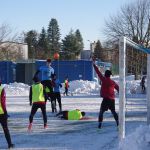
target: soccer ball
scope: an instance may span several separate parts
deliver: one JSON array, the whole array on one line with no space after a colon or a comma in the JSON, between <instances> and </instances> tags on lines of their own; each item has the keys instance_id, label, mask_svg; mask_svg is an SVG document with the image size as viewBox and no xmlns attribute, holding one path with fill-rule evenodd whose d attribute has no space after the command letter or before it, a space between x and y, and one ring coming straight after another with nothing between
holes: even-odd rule
<instances>
[{"instance_id":1,"label":"soccer ball","mask_svg":"<svg viewBox=\"0 0 150 150\"><path fill-rule=\"evenodd\" d=\"M55 61L56 60L59 59L59 53L55 53L54 56Z\"/></svg>"}]
</instances>

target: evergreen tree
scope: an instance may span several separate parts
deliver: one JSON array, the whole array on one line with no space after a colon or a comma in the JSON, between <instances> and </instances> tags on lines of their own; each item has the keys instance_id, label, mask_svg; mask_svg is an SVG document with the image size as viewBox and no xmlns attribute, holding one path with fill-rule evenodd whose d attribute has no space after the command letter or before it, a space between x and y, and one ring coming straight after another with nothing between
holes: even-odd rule
<instances>
[{"instance_id":1,"label":"evergreen tree","mask_svg":"<svg viewBox=\"0 0 150 150\"><path fill-rule=\"evenodd\" d=\"M43 28L45 27L43 27L41 32L39 36L38 45L38 51L39 53L38 54L39 58L47 58L47 55L49 55L48 52L48 46L47 35L45 34L47 34L45 29Z\"/></svg>"},{"instance_id":2,"label":"evergreen tree","mask_svg":"<svg viewBox=\"0 0 150 150\"><path fill-rule=\"evenodd\" d=\"M29 58L33 58L31 59L35 58L35 54L37 46L38 40L37 41L38 37L38 33L34 30L32 30L28 31L25 35L25 41L28 45L28 54Z\"/></svg>"},{"instance_id":3,"label":"evergreen tree","mask_svg":"<svg viewBox=\"0 0 150 150\"><path fill-rule=\"evenodd\" d=\"M103 49L100 41L99 39L96 43L96 45L94 49L94 57L99 59L102 60L103 60Z\"/></svg>"},{"instance_id":4,"label":"evergreen tree","mask_svg":"<svg viewBox=\"0 0 150 150\"><path fill-rule=\"evenodd\" d=\"M71 30L67 36L62 40L62 45L64 56L65 57L67 57L62 59L74 59L78 58L78 57L80 53L82 49L83 51L83 40L79 30L76 30L75 34L71 28Z\"/></svg>"},{"instance_id":5,"label":"evergreen tree","mask_svg":"<svg viewBox=\"0 0 150 150\"><path fill-rule=\"evenodd\" d=\"M78 54L76 55L79 55L81 51L82 49L83 51L84 44L83 43L83 39L81 34L78 28L75 33L76 39L77 37L78 44L78 48L76 53Z\"/></svg>"},{"instance_id":6,"label":"evergreen tree","mask_svg":"<svg viewBox=\"0 0 150 150\"><path fill-rule=\"evenodd\" d=\"M59 52L60 48L60 42L59 44L60 37L60 33L58 24L56 19L52 18L49 24L47 32L47 37L49 46L50 54L52 57L55 52Z\"/></svg>"},{"instance_id":7,"label":"evergreen tree","mask_svg":"<svg viewBox=\"0 0 150 150\"><path fill-rule=\"evenodd\" d=\"M45 47L45 44L47 44L47 39L46 32L44 28L45 27L43 27L41 32L39 36L38 46L39 45L41 47Z\"/></svg>"},{"instance_id":8,"label":"evergreen tree","mask_svg":"<svg viewBox=\"0 0 150 150\"><path fill-rule=\"evenodd\" d=\"M63 59L71 59L69 60L74 59L75 59L76 54L77 56L78 50L78 42L77 38L73 32L73 30L71 30L69 34L62 40L63 45L63 49L64 55Z\"/></svg>"}]
</instances>

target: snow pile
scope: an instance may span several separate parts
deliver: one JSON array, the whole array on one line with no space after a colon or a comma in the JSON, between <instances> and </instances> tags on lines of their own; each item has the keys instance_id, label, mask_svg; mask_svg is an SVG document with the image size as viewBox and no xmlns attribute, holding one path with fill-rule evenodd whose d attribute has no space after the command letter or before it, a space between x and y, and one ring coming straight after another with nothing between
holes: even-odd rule
<instances>
[{"instance_id":1,"label":"snow pile","mask_svg":"<svg viewBox=\"0 0 150 150\"><path fill-rule=\"evenodd\" d=\"M127 76L125 77L127 81L131 81L135 80L135 75L129 75L131 76ZM119 76L115 75L117 76L112 76L111 79L112 79L119 82Z\"/></svg>"},{"instance_id":2,"label":"snow pile","mask_svg":"<svg viewBox=\"0 0 150 150\"><path fill-rule=\"evenodd\" d=\"M134 80L132 81L126 81L126 94L130 94L128 95L133 94L141 94L141 91L140 80Z\"/></svg>"},{"instance_id":3,"label":"snow pile","mask_svg":"<svg viewBox=\"0 0 150 150\"><path fill-rule=\"evenodd\" d=\"M101 92L100 91L101 86L98 82L92 81L74 80L76 81L73 81L69 82L70 88L69 86L69 91L74 94L79 94L94 95L94 94L97 95ZM130 75L132 76L127 76L126 79L126 94L129 95L136 94L140 94L142 93L140 83L142 81L138 80L134 80L134 75ZM111 80L114 80L118 85L119 83L119 76L115 76L111 78L113 79ZM64 91L64 87L63 89L60 91Z\"/></svg>"},{"instance_id":4,"label":"snow pile","mask_svg":"<svg viewBox=\"0 0 150 150\"><path fill-rule=\"evenodd\" d=\"M69 84L69 93L77 95L84 95L82 94L89 95L99 95L101 86L100 85L98 82L92 81L76 80L74 81L70 81ZM15 83L17 82L6 85L8 84L2 85L5 87L7 95L10 96L25 96L29 95L29 85L28 85L21 83ZM132 76L126 78L126 94L128 95L137 94L141 94L141 91L140 80L134 80L134 77ZM111 78L115 81L117 82L115 83L119 83L119 76L116 76ZM61 87L61 92L62 94L65 90L64 89L64 84L62 89Z\"/></svg>"},{"instance_id":5,"label":"snow pile","mask_svg":"<svg viewBox=\"0 0 150 150\"><path fill-rule=\"evenodd\" d=\"M80 80L76 80L74 81L69 82L69 93L76 94L80 95L78 94L92 95L99 94L100 87L99 84L93 81L86 81ZM7 96L28 96L29 94L29 90L30 86L22 83L18 83L14 82L16 83L10 83L9 85L5 84L2 86L5 88ZM61 91L62 94L64 92L64 88L62 88Z\"/></svg>"},{"instance_id":6,"label":"snow pile","mask_svg":"<svg viewBox=\"0 0 150 150\"><path fill-rule=\"evenodd\" d=\"M8 84L4 84L3 86L5 89L7 97L8 96L28 96L29 94L29 90L30 86L22 83L20 83L14 82L16 83L11 83L7 85Z\"/></svg>"},{"instance_id":7,"label":"snow pile","mask_svg":"<svg viewBox=\"0 0 150 150\"><path fill-rule=\"evenodd\" d=\"M138 80L135 80L135 76L133 75L129 75L131 76L126 76L126 93L127 95L136 94L141 94L142 93L140 83L142 81ZM115 76L111 78L115 81L115 82L119 84L119 76ZM146 84L145 85L146 87Z\"/></svg>"},{"instance_id":8,"label":"snow pile","mask_svg":"<svg viewBox=\"0 0 150 150\"><path fill-rule=\"evenodd\" d=\"M100 88L100 86L97 82L91 81L76 80L69 83L69 91L74 94L84 94L88 95L95 94L99 94Z\"/></svg>"},{"instance_id":9,"label":"snow pile","mask_svg":"<svg viewBox=\"0 0 150 150\"><path fill-rule=\"evenodd\" d=\"M150 148L150 126L142 126L138 127L135 131L135 132L132 133L125 138L125 140L123 140L120 144L119 149L122 150L149 150Z\"/></svg>"}]
</instances>

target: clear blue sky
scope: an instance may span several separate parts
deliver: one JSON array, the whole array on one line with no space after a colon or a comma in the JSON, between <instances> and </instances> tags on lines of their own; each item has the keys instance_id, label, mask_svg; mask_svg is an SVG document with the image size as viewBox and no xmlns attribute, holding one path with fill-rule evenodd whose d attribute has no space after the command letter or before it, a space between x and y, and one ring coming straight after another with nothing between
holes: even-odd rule
<instances>
[{"instance_id":1,"label":"clear blue sky","mask_svg":"<svg viewBox=\"0 0 150 150\"><path fill-rule=\"evenodd\" d=\"M82 35L85 45L85 49L89 49L89 44L88 40L92 41L103 40L103 31L105 23L105 20L109 19L109 15L116 15L120 9L122 5L135 1L136 0L1 0L0 5L0 23L6 23L10 25L13 30L14 28L16 32L28 31L34 29L41 33L42 26L47 29L47 27L51 18L56 18L58 22L60 28L61 38L64 38L69 32L72 28L74 30L79 29Z\"/></svg>"}]
</instances>

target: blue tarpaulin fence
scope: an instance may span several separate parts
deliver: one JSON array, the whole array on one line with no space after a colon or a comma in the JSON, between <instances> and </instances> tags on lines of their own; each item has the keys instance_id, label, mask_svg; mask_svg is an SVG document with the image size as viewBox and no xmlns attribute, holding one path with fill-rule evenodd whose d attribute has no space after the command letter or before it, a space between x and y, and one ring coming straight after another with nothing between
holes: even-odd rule
<instances>
[{"instance_id":1,"label":"blue tarpaulin fence","mask_svg":"<svg viewBox=\"0 0 150 150\"><path fill-rule=\"evenodd\" d=\"M69 77L69 81L78 80L87 80L92 81L93 79L93 68L92 63L91 61L83 60L67 61L62 61L56 60L58 61L52 61L52 67L54 68L55 72L57 75L57 76L62 83L67 75L68 79ZM36 62L36 69L38 70L41 66L46 65L46 61L42 60L44 61L39 60L37 61ZM40 76L42 75L41 73Z\"/></svg>"},{"instance_id":2,"label":"blue tarpaulin fence","mask_svg":"<svg viewBox=\"0 0 150 150\"><path fill-rule=\"evenodd\" d=\"M78 80L84 80L93 81L96 75L92 65L92 61L88 60L84 60L64 61L54 60L56 61L52 61L52 66L54 69L57 76L61 82L64 82L66 75L69 79L69 81ZM46 65L46 61L44 60L37 60L35 63L35 67L32 67L31 64L27 63L24 63L22 68L21 65L22 64L16 64L10 61L0 61L0 80L1 80L3 84L7 84L15 82L15 81L24 83L29 84L31 84L33 75L33 73L41 67ZM104 65L108 67L110 67L111 64L109 63L105 63L101 62L99 66ZM42 75L40 72L40 79ZM32 65L34 66L34 62ZM20 75L21 73L21 77Z\"/></svg>"},{"instance_id":3,"label":"blue tarpaulin fence","mask_svg":"<svg viewBox=\"0 0 150 150\"><path fill-rule=\"evenodd\" d=\"M6 84L14 82L15 78L14 79L15 73L15 64L10 61L0 61L0 79L4 85L5 84Z\"/></svg>"}]
</instances>

